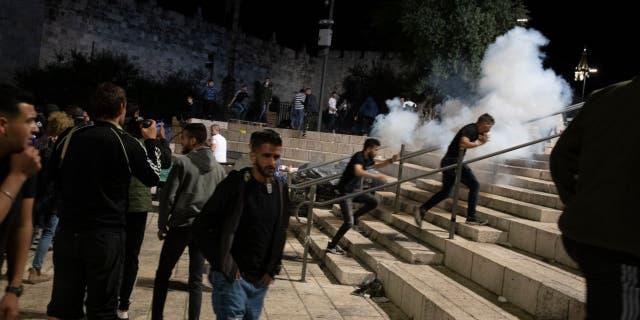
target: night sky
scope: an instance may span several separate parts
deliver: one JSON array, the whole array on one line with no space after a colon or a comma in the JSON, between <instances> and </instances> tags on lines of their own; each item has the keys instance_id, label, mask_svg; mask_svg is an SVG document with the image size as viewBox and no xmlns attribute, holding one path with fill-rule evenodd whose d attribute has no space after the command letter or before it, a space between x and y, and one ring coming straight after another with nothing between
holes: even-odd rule
<instances>
[{"instance_id":1,"label":"night sky","mask_svg":"<svg viewBox=\"0 0 640 320\"><path fill-rule=\"evenodd\" d=\"M632 2L610 1L602 2L566 0L562 1L526 0L530 18L528 26L537 29L551 41L543 50L546 55L545 66L551 68L569 82L579 93L582 85L573 81L573 72L580 59L583 48L587 47L590 66L599 70L587 80L587 92L620 81L627 80L640 73L640 62L635 51L631 50L631 42L638 39L637 32L640 28L635 17L636 11L631 9ZM283 0L277 1L243 0L241 15L241 28L245 32L259 38L270 39L275 32L278 43L294 49L300 49L304 44L309 53L315 54L317 50L318 21L328 17L329 8L324 0ZM333 48L352 50L392 50L397 43L393 30L388 30L383 34L371 28L372 21L384 15L385 9L380 7L382 0L335 0ZM188 14L193 13L198 5L202 6L206 19L230 28L232 12L225 12L225 3L230 0L159 0L160 4Z\"/></svg>"}]
</instances>

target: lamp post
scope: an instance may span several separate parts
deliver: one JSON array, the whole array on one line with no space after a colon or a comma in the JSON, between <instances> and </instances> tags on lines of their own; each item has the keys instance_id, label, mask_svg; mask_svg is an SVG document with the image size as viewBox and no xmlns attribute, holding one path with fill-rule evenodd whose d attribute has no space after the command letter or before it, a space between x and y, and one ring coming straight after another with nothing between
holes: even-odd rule
<instances>
[{"instance_id":1,"label":"lamp post","mask_svg":"<svg viewBox=\"0 0 640 320\"><path fill-rule=\"evenodd\" d=\"M590 68L587 61L587 50L585 46L582 53L582 56L575 70L574 75L574 81L583 81L582 92L582 101L584 101L585 90L586 86L586 81L591 73L597 73L598 70L594 68Z\"/></svg>"},{"instance_id":2,"label":"lamp post","mask_svg":"<svg viewBox=\"0 0 640 320\"><path fill-rule=\"evenodd\" d=\"M324 99L324 87L327 67L332 36L333 15L334 7L334 0L326 0L325 3L331 2L330 3L329 19L324 19L319 21L320 28L319 33L318 45L322 48L321 51L324 54L322 70L319 96L318 121L317 127L319 132L321 132L322 126L322 116L323 112L322 108Z\"/></svg>"}]
</instances>

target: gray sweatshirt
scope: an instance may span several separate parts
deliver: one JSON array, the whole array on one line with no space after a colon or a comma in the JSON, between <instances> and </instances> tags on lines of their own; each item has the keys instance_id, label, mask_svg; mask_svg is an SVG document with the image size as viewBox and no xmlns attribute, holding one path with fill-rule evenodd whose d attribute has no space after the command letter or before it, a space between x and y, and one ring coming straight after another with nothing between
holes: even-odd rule
<instances>
[{"instance_id":1,"label":"gray sweatshirt","mask_svg":"<svg viewBox=\"0 0 640 320\"><path fill-rule=\"evenodd\" d=\"M211 149L207 147L200 147L185 155L177 156L174 160L173 166L165 185L162 189L159 200L159 208L158 229L163 230L169 228L189 226L200 212L204 205L213 193L218 183L225 179L225 172L222 166L218 164Z\"/></svg>"}]
</instances>

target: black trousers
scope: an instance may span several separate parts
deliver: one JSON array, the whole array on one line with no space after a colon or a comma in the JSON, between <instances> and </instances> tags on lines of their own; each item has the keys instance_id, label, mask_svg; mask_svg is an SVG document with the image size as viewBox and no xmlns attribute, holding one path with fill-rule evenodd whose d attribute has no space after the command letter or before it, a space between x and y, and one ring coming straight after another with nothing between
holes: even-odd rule
<instances>
[{"instance_id":1,"label":"black trousers","mask_svg":"<svg viewBox=\"0 0 640 320\"><path fill-rule=\"evenodd\" d=\"M575 241L563 236L563 242L567 252L578 264L585 277L587 286L587 319L620 319L625 320L640 319L640 258L629 254L597 247Z\"/></svg>"},{"instance_id":2,"label":"black trousers","mask_svg":"<svg viewBox=\"0 0 640 320\"><path fill-rule=\"evenodd\" d=\"M351 227L356 223L358 218L363 215L376 208L378 204L378 200L370 192L362 195L340 202L341 213L344 222L343 223L329 244L328 247L335 247ZM352 207L352 202L359 203L365 204L354 213Z\"/></svg>"},{"instance_id":3,"label":"black trousers","mask_svg":"<svg viewBox=\"0 0 640 320\"><path fill-rule=\"evenodd\" d=\"M119 310L128 310L130 303L130 297L136 282L139 265L139 255L143 241L146 227L147 217L147 212L129 212L126 216L126 227L125 229L126 237L124 258L123 273L119 295Z\"/></svg>"},{"instance_id":4,"label":"black trousers","mask_svg":"<svg viewBox=\"0 0 640 320\"><path fill-rule=\"evenodd\" d=\"M476 212L477 201L479 190L479 183L472 171L467 165L462 165L461 181L469 190L468 197L467 218L475 218ZM442 187L440 191L435 194L420 207L428 211L440 202L448 197L454 187L456 173L454 169L450 169L442 172L443 176L442 181ZM441 161L441 168L449 165L456 164L457 160L450 158L443 158Z\"/></svg>"},{"instance_id":5,"label":"black trousers","mask_svg":"<svg viewBox=\"0 0 640 320\"><path fill-rule=\"evenodd\" d=\"M83 309L83 301L86 307L87 319L91 320L96 319L104 320L109 319L116 319L116 309L124 256L125 235L124 230L118 231L95 230L78 233L62 228L55 234L53 257L54 269L53 288L50 302L47 309L47 315L63 319L82 319L84 314Z\"/></svg>"},{"instance_id":6,"label":"black trousers","mask_svg":"<svg viewBox=\"0 0 640 320\"><path fill-rule=\"evenodd\" d=\"M183 253L185 248L189 246L189 278L188 282L189 290L189 301L188 320L195 320L199 319L202 296L202 277L204 265L204 258L193 239L192 227L171 228L164 240L155 277L152 304L152 319L163 319L163 312L166 299L170 276L175 265Z\"/></svg>"}]
</instances>

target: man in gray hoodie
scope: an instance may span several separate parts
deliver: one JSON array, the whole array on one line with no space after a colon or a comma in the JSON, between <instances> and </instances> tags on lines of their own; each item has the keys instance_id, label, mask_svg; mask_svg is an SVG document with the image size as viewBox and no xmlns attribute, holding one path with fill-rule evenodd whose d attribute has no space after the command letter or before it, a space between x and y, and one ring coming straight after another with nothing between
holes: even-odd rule
<instances>
[{"instance_id":1,"label":"man in gray hoodie","mask_svg":"<svg viewBox=\"0 0 640 320\"><path fill-rule=\"evenodd\" d=\"M181 141L184 156L178 156L174 161L172 170L160 195L160 201L158 223L158 238L164 241L155 278L152 305L152 319L162 319L164 306L167 294L169 278L175 265L186 247L189 246L189 320L199 319L202 291L202 279L204 259L193 239L192 223L214 191L218 183L224 179L225 175L224 169L217 162L211 149L205 145L207 134L205 126L199 123L193 123L184 127L181 137Z\"/></svg>"}]
</instances>

